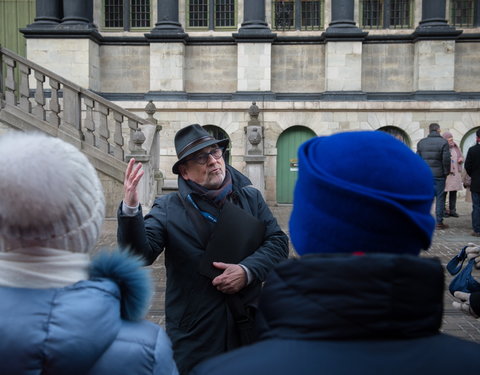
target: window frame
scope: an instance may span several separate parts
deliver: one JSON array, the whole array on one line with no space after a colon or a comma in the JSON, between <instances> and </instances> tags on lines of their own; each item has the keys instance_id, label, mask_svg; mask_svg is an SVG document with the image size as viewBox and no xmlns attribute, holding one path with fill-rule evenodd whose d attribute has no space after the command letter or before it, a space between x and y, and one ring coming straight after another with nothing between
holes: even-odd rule
<instances>
[{"instance_id":1,"label":"window frame","mask_svg":"<svg viewBox=\"0 0 480 375\"><path fill-rule=\"evenodd\" d=\"M274 0L271 4L271 16L272 20L271 22L273 31L316 31L320 31L325 29L325 0L286 0L285 3L293 3L293 25L287 28L281 26L277 27L276 6L276 2L283 2L279 0ZM307 1L319 3L319 15L318 13L319 25L317 26L304 26L302 23L303 10L302 3Z\"/></svg>"},{"instance_id":2,"label":"window frame","mask_svg":"<svg viewBox=\"0 0 480 375\"><path fill-rule=\"evenodd\" d=\"M150 30L153 26L153 22L152 21L153 17L152 0L142 0L148 3L149 11L149 25L140 27L132 27L132 0L120 0L123 4L123 26L117 27L110 27L106 26L106 0L102 0L102 12L103 16L102 25L102 30L109 31L128 31L133 32L140 31L146 31Z\"/></svg>"},{"instance_id":3,"label":"window frame","mask_svg":"<svg viewBox=\"0 0 480 375\"><path fill-rule=\"evenodd\" d=\"M449 16L449 24L456 27L461 28L475 28L480 27L480 0L471 0L472 4L472 15L471 13L472 23L470 24L461 23L459 24L455 23L453 14L454 8L453 4L456 3L456 0L450 0L448 6L449 8L447 13ZM459 0L464 1L466 0Z\"/></svg>"},{"instance_id":4,"label":"window frame","mask_svg":"<svg viewBox=\"0 0 480 375\"><path fill-rule=\"evenodd\" d=\"M359 24L362 29L371 30L401 30L410 29L414 28L413 24L414 20L414 10L415 0L408 0L409 15L408 24L401 25L397 24L392 26L391 19L392 6L394 5L395 0L378 0L381 4L381 14L379 18L379 24L372 26L364 24L364 0L359 0Z\"/></svg>"},{"instance_id":5,"label":"window frame","mask_svg":"<svg viewBox=\"0 0 480 375\"><path fill-rule=\"evenodd\" d=\"M186 0L185 2L186 12L185 10L186 18L186 30L197 31L229 31L236 30L238 21L237 17L238 9L238 0L233 0L234 5L233 14L233 26L216 26L216 10L217 0L207 0L207 26L190 26L190 0Z\"/></svg>"}]
</instances>

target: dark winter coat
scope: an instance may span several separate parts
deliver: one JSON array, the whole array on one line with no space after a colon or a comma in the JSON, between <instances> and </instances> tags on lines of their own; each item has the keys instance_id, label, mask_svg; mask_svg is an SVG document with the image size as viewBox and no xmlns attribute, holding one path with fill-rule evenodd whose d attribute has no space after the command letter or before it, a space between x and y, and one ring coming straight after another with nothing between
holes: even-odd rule
<instances>
[{"instance_id":1,"label":"dark winter coat","mask_svg":"<svg viewBox=\"0 0 480 375\"><path fill-rule=\"evenodd\" d=\"M465 169L467 173L471 178L471 183L470 190L473 192L480 192L480 144L477 144L469 148L466 159L465 164Z\"/></svg>"},{"instance_id":2,"label":"dark winter coat","mask_svg":"<svg viewBox=\"0 0 480 375\"><path fill-rule=\"evenodd\" d=\"M6 287L0 287L0 375L103 375L108 374L123 375L178 375L169 338L161 327L145 320L136 321L148 307L151 287L139 260L135 260L123 253L104 254L96 259L92 265L90 280L81 281L67 287L41 289Z\"/></svg>"},{"instance_id":3,"label":"dark winter coat","mask_svg":"<svg viewBox=\"0 0 480 375\"><path fill-rule=\"evenodd\" d=\"M211 280L199 274L197 270L205 248L190 217L177 193L173 193L156 199L150 212L143 219L140 211L135 217L123 216L119 210L118 223L118 239L120 244L132 247L133 251L144 256L148 264L152 263L164 249L167 278L165 304L167 332L172 340L176 362L181 373L188 371L199 361L239 346L237 331L226 304L225 295L211 285ZM250 181L236 170L227 166L232 176L234 203L266 224L264 243L252 254L240 263L249 269L255 281L241 292L252 299L258 297L259 286L274 265L288 256L288 239L279 226L258 190L250 186ZM179 177L179 191L184 200L188 194L192 192L183 179ZM224 249L228 252L228 243Z\"/></svg>"},{"instance_id":4,"label":"dark winter coat","mask_svg":"<svg viewBox=\"0 0 480 375\"><path fill-rule=\"evenodd\" d=\"M307 256L300 259L286 261L277 266L267 279L260 300L259 313L264 320L265 330L258 343L225 354L202 363L193 370L191 375L255 375L264 374L287 375L325 374L332 375L402 375L406 374L421 375L427 374L444 375L458 374L467 375L478 374L478 356L480 352L480 344L465 341L439 332L442 321L444 277L442 266L438 260L404 255L379 254L362 256L337 255L331 256Z\"/></svg>"},{"instance_id":5,"label":"dark winter coat","mask_svg":"<svg viewBox=\"0 0 480 375\"><path fill-rule=\"evenodd\" d=\"M451 157L448 142L436 131L432 131L427 137L420 140L417 145L417 152L431 168L433 176L436 178L446 177L450 173L451 165L450 167Z\"/></svg>"}]
</instances>

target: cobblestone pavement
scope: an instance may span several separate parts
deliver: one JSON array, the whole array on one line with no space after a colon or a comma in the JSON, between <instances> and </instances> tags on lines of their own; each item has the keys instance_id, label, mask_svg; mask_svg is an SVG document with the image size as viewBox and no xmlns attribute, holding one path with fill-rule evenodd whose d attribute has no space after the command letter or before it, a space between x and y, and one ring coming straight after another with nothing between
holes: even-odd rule
<instances>
[{"instance_id":1,"label":"cobblestone pavement","mask_svg":"<svg viewBox=\"0 0 480 375\"><path fill-rule=\"evenodd\" d=\"M460 197L457 208L460 218L446 218L444 222L451 227L447 229L435 232L432 247L427 251L422 252L421 256L430 257L439 257L444 265L468 243L471 242L480 244L480 239L469 235L472 231L470 215L472 205ZM476 320L453 309L452 304L453 298L446 288L444 301L444 313L442 331L446 333L480 343L480 319ZM163 255L150 267L155 281L155 295L147 318L152 321L164 326L164 307L165 273ZM291 205L270 207L277 218L282 228L288 233L288 221L291 210ZM115 245L114 234L116 230L116 224L114 220L106 221L104 232L101 239L101 245L110 247ZM450 281L452 277L446 273L446 287Z\"/></svg>"}]
</instances>

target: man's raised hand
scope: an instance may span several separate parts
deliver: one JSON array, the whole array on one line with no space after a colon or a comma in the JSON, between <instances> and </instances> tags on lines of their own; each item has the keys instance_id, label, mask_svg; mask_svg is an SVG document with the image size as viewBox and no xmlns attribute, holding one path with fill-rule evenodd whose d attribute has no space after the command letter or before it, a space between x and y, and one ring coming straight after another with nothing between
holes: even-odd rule
<instances>
[{"instance_id":1,"label":"man's raised hand","mask_svg":"<svg viewBox=\"0 0 480 375\"><path fill-rule=\"evenodd\" d=\"M126 205L132 207L138 207L139 201L137 187L140 180L144 174L144 170L142 168L142 164L140 163L135 164L135 160L133 157L129 162L125 173L124 184L124 198L123 200Z\"/></svg>"}]
</instances>

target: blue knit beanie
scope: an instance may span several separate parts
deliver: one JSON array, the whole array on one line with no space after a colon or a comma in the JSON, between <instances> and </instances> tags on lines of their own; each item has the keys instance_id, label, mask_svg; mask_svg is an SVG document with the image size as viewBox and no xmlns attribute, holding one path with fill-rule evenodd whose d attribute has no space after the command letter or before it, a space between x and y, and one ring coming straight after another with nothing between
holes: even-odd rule
<instances>
[{"instance_id":1,"label":"blue knit beanie","mask_svg":"<svg viewBox=\"0 0 480 375\"><path fill-rule=\"evenodd\" d=\"M427 164L404 144L390 135L379 131L361 131L340 133L325 137L316 137L307 141L300 146L298 153L299 172L294 194L293 210L289 222L291 240L297 253L301 255L308 253L350 253L354 252L381 253L404 253L417 255L421 249L428 249L436 222L430 212L434 196L433 176Z\"/></svg>"}]
</instances>

